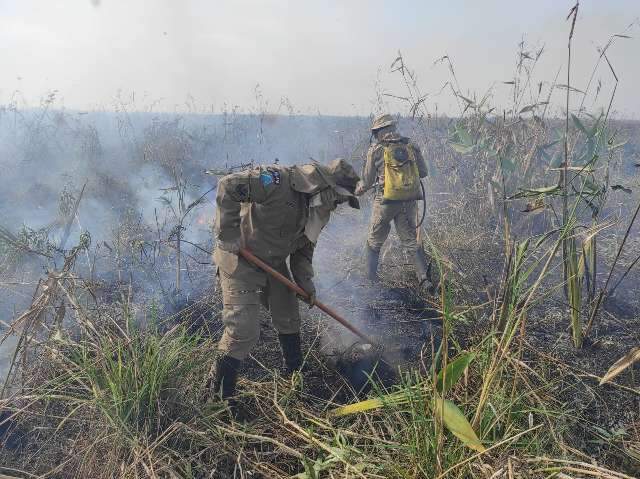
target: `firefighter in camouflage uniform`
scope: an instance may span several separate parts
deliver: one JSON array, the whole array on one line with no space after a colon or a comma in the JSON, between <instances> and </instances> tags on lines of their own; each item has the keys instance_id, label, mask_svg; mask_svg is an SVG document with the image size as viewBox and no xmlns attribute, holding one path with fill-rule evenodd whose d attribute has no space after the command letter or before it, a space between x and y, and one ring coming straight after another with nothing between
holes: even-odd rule
<instances>
[{"instance_id":1,"label":"firefighter in camouflage uniform","mask_svg":"<svg viewBox=\"0 0 640 479\"><path fill-rule=\"evenodd\" d=\"M311 164L287 167L278 165L262 166L225 176L218 184L215 226L216 248L213 256L219 272L223 298L223 320L225 329L218 346L218 355L211 383L212 393L226 399L234 394L238 368L260 338L260 304L270 311L273 325L278 333L285 366L288 372L299 370L303 361L300 336L300 316L296 294L238 255L240 248L245 247L286 277L291 278L309 294L311 306L315 297L312 261L314 248L321 230L329 220L331 212L341 203L348 202L351 207L360 208L354 193L360 177L344 159L336 159L327 165Z\"/></svg>"},{"instance_id":2,"label":"firefighter in camouflage uniform","mask_svg":"<svg viewBox=\"0 0 640 479\"><path fill-rule=\"evenodd\" d=\"M427 176L427 166L419 148L408 139L397 132L395 120L390 115L386 114L375 119L371 128L372 134L376 141L368 150L361 181L356 190L356 194L360 195L373 188L375 192L367 243L366 267L368 278L375 282L378 278L377 270L381 249L389 233L393 222L402 246L413 261L420 285L426 288L430 288L428 265L423 248L417 242L417 228L416 221L417 201L423 197L421 179Z\"/></svg>"}]
</instances>

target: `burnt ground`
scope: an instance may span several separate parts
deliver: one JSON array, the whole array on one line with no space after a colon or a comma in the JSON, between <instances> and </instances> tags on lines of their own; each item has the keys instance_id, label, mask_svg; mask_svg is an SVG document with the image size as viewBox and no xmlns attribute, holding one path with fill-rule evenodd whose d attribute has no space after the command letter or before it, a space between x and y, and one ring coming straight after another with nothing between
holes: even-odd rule
<instances>
[{"instance_id":1,"label":"burnt ground","mask_svg":"<svg viewBox=\"0 0 640 479\"><path fill-rule=\"evenodd\" d=\"M553 385L554 409L561 410L566 417L558 417L558 429L566 429L572 446L598 458L634 473L639 473L640 455L638 448L640 441L640 364L636 363L608 384L599 385L600 378L605 375L611 365L640 344L640 311L637 304L632 304L619 297L606 300L601 313L597 318L592 333L581 349L573 348L566 318L566 309L557 306L532 314L527 326L527 346L524 358L530 366L543 373Z\"/></svg>"}]
</instances>

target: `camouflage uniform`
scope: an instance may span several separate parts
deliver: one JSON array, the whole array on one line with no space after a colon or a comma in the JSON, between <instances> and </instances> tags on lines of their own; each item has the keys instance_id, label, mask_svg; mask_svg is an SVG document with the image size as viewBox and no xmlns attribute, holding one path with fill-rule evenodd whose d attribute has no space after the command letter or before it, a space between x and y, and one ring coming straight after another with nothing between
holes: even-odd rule
<instances>
[{"instance_id":1,"label":"camouflage uniform","mask_svg":"<svg viewBox=\"0 0 640 479\"><path fill-rule=\"evenodd\" d=\"M329 213L339 202L348 201L352 207L360 207L353 193L359 178L351 166L339 158L326 166L316 164L287 167L276 165L258 167L226 176L218 182L215 234L217 242L214 259L219 271L223 297L223 320L225 329L218 346L222 359L218 364L215 388L219 390L222 379L235 385L235 373L231 374L257 343L260 333L259 306L263 305L271 312L272 322L279 335L285 361L290 369L298 368L302 360L300 352L300 315L296 295L285 286L238 255L237 250L242 245L286 277L293 278L298 285L313 297L315 296L312 261L315 244L309 237L315 240L324 223L320 224L313 235L306 229L316 216L313 207L321 197L325 203L318 207L327 209L321 218L329 219ZM233 394L232 388L225 392L223 387L223 397Z\"/></svg>"},{"instance_id":2,"label":"camouflage uniform","mask_svg":"<svg viewBox=\"0 0 640 479\"><path fill-rule=\"evenodd\" d=\"M227 176L218 183L216 228L218 242L233 242L242 239L243 245L279 272L291 278L286 262L288 257L294 281L307 292L314 294L312 261L314 246L303 234L308 215L308 195L295 189L290 168L272 166L261 167ZM259 338L259 309L260 303L270 310L274 327L281 334L298 333L300 328L300 318L297 299L293 292L236 254L217 248L214 254L214 261L218 267L223 294L225 332L219 344L220 351L240 360L245 359Z\"/></svg>"},{"instance_id":3,"label":"camouflage uniform","mask_svg":"<svg viewBox=\"0 0 640 479\"><path fill-rule=\"evenodd\" d=\"M416 237L416 201L392 201L383 203L384 168L384 147L389 144L394 143L406 144L408 148L412 148L417 164L420 178L427 177L427 167L419 148L404 137L394 131L386 134L378 142L369 148L362 177L362 187L366 190L375 185L375 192L373 208L368 238L368 246L374 250L380 250L389 234L392 220L402 245L409 252L414 253L418 247Z\"/></svg>"}]
</instances>

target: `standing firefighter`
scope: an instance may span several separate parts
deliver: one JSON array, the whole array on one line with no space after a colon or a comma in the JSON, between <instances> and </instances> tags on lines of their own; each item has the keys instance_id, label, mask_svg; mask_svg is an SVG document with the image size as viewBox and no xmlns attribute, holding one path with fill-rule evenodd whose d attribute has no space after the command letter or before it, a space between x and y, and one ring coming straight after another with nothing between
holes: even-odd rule
<instances>
[{"instance_id":1,"label":"standing firefighter","mask_svg":"<svg viewBox=\"0 0 640 479\"><path fill-rule=\"evenodd\" d=\"M360 195L371 188L375 188L374 202L367 244L367 276L372 281L378 280L377 271L380 251L389 233L392 220L403 247L413 260L420 285L426 287L430 286L427 261L422 245L418 245L416 223L417 200L422 198L421 179L427 176L427 167L419 148L407 138L400 135L396 130L396 123L390 115L386 114L375 119L370 130L376 141L368 150L362 181L357 188L356 194Z\"/></svg>"},{"instance_id":2,"label":"standing firefighter","mask_svg":"<svg viewBox=\"0 0 640 479\"><path fill-rule=\"evenodd\" d=\"M225 329L218 346L219 356L216 362L212 393L226 399L234 394L238 368L259 339L260 327L259 305L263 304L271 313L273 325L278 332L285 365L288 372L300 370L303 360L300 342L300 316L296 294L238 255L239 249L245 247L282 274L290 278L292 274L296 283L310 295L309 305L313 305L315 295L312 260L315 245L321 230L329 222L330 214L339 204L347 201L351 207L360 208L354 192L360 177L344 159L337 159L325 166L316 163L289 167L276 165L259 167L225 176L218 184L215 232L217 243L214 259L219 271L223 297L223 320Z\"/></svg>"}]
</instances>

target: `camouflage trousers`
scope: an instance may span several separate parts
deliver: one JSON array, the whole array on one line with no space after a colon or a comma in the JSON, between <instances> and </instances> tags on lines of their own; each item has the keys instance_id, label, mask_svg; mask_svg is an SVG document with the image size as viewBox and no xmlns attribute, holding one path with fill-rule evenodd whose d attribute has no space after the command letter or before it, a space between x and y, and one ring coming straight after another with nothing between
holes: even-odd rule
<instances>
[{"instance_id":1,"label":"camouflage trousers","mask_svg":"<svg viewBox=\"0 0 640 479\"><path fill-rule=\"evenodd\" d=\"M285 286L239 256L217 249L215 257L219 272L223 298L223 313L222 318L225 328L223 335L218 345L219 352L241 360L245 359L259 340L260 332L260 305L270 310L273 325L279 334L291 334L300 332L300 316L297 296ZM285 259L270 263L277 271L291 279L291 276Z\"/></svg>"},{"instance_id":2,"label":"camouflage trousers","mask_svg":"<svg viewBox=\"0 0 640 479\"><path fill-rule=\"evenodd\" d=\"M418 248L416 226L416 217L417 203L415 200L409 201L395 201L386 203L382 203L382 192L376 192L374 200L368 238L368 244L371 249L379 251L382 247L389 234L391 227L391 223L393 222L402 246L408 253L412 253L416 252Z\"/></svg>"}]
</instances>

